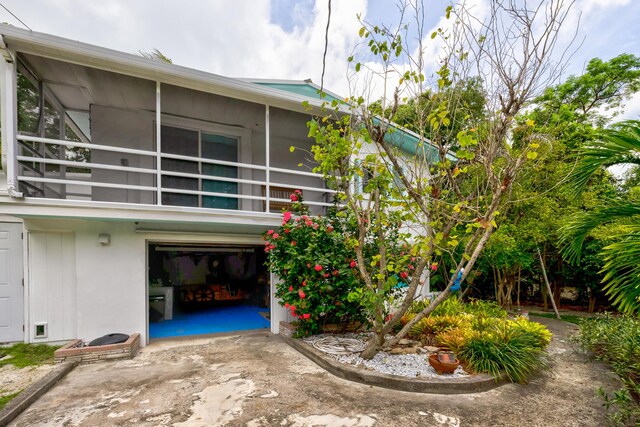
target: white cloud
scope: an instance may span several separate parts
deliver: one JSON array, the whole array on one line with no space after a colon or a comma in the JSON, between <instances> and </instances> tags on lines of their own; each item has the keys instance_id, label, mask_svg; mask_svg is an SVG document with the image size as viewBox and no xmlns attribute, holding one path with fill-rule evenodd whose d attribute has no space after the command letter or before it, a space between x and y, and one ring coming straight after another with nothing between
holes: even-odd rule
<instances>
[{"instance_id":1,"label":"white cloud","mask_svg":"<svg viewBox=\"0 0 640 427\"><path fill-rule=\"evenodd\" d=\"M295 20L290 32L271 22L270 3L266 1L238 0L231 2L206 1L103 0L99 2L78 0L5 0L4 4L35 31L43 32L132 53L157 48L178 64L228 76L286 79L299 79L312 78L315 82L320 83L327 11L326 0L315 0L315 7L304 10L296 5L289 18ZM359 25L356 18L357 13L366 13L367 0L333 1L325 86L337 92L346 91L345 75L347 58L356 38ZM0 20L19 24L6 13L0 15Z\"/></svg>"},{"instance_id":2,"label":"white cloud","mask_svg":"<svg viewBox=\"0 0 640 427\"><path fill-rule=\"evenodd\" d=\"M616 117L615 121L628 120L640 120L640 93L637 93L631 97L626 103L624 107L623 113Z\"/></svg>"},{"instance_id":3,"label":"white cloud","mask_svg":"<svg viewBox=\"0 0 640 427\"><path fill-rule=\"evenodd\" d=\"M327 0L307 0L300 2L293 0L176 1L162 0L105 0L97 1L75 0L4 0L4 4L35 30L132 53L157 48L178 64L228 76L285 79L311 78L319 84L327 13ZM588 38L579 55L573 58L568 73L579 74L587 60L595 56L606 58L619 54L621 49L638 54L639 41L633 25L640 17L640 3L629 0L577 0L572 17L574 23L581 11L581 36L586 34ZM397 14L395 2L384 0L344 0L333 2L325 87L343 95L349 95L346 59L359 41L356 14L360 13L369 21L395 26ZM437 38L433 41L428 37L434 29L452 24L442 18L446 4L438 0L425 0L425 15L430 29L425 32L425 60L428 76L440 67L437 60L441 46ZM364 76L359 76L360 88L370 93L373 100L383 94L383 85L379 79L371 82ZM489 0L467 0L481 16L485 13ZM19 25L10 15L0 9L0 20ZM362 61L379 73L379 65L368 62L366 55ZM376 16L367 16L367 10L376 10ZM398 79L394 77L389 88L397 85Z\"/></svg>"}]
</instances>

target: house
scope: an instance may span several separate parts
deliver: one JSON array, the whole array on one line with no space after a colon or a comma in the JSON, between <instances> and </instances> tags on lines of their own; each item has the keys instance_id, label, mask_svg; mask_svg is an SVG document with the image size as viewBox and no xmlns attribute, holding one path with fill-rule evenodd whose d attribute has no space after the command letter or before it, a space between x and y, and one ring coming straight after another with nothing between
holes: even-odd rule
<instances>
[{"instance_id":1,"label":"house","mask_svg":"<svg viewBox=\"0 0 640 427\"><path fill-rule=\"evenodd\" d=\"M276 279L267 273L261 233L280 224L280 213L291 191L299 188L313 213L321 214L332 202L333 191L328 189L305 152L312 146L305 123L321 105L316 86L307 81L279 81L234 79L2 24L0 28L0 102L2 138L2 170L0 174L0 342L58 342L78 338L88 340L110 333L141 333L143 346L150 338L260 328L277 333L279 322L287 316L274 299L273 285ZM414 143L415 136L407 132L396 144ZM306 100L313 111L306 110L302 103ZM290 146L302 148L291 153Z\"/></svg>"}]
</instances>

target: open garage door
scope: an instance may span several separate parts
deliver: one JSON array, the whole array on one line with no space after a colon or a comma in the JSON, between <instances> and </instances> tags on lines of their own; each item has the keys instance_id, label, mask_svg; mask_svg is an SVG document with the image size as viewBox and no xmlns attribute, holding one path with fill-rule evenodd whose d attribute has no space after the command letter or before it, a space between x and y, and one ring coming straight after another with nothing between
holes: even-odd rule
<instances>
[{"instance_id":1,"label":"open garage door","mask_svg":"<svg viewBox=\"0 0 640 427\"><path fill-rule=\"evenodd\" d=\"M262 247L258 246L149 243L149 284L148 292L149 306L149 335L151 339L158 338L263 329L270 328L270 299L269 276L265 265L266 257Z\"/></svg>"}]
</instances>

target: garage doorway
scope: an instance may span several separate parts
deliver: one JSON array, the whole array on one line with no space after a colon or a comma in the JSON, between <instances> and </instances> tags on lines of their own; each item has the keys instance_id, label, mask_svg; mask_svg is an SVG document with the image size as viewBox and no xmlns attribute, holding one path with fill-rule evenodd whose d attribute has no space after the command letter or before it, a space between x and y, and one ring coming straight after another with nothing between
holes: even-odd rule
<instances>
[{"instance_id":1,"label":"garage doorway","mask_svg":"<svg viewBox=\"0 0 640 427\"><path fill-rule=\"evenodd\" d=\"M266 257L261 246L241 245L181 244L170 243L148 243L148 315L150 339L261 329L268 329L270 325L270 294L269 275L265 265Z\"/></svg>"}]
</instances>

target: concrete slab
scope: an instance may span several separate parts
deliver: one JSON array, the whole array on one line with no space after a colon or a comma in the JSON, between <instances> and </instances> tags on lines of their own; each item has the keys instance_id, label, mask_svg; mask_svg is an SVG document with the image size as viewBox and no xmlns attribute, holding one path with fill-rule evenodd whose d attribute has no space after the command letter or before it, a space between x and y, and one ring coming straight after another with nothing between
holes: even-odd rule
<instances>
[{"instance_id":1,"label":"concrete slab","mask_svg":"<svg viewBox=\"0 0 640 427\"><path fill-rule=\"evenodd\" d=\"M486 392L461 395L426 394L397 391L351 382L333 376L282 342L279 337L264 333L258 334L157 342L143 349L135 359L78 366L13 422L13 426L104 426L121 425L154 426L162 425L201 426L349 426L599 426L607 424L596 388L602 386L609 390L618 385L614 375L601 364L588 363L567 341L573 325L545 318L555 335L552 350L556 359L555 374L534 379L528 386L508 384Z\"/></svg>"}]
</instances>

